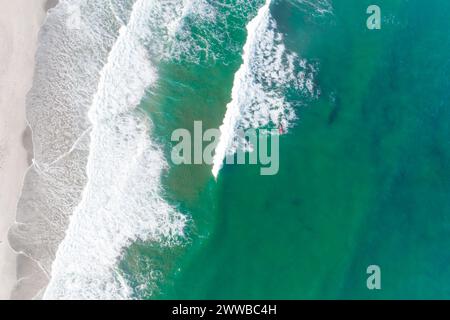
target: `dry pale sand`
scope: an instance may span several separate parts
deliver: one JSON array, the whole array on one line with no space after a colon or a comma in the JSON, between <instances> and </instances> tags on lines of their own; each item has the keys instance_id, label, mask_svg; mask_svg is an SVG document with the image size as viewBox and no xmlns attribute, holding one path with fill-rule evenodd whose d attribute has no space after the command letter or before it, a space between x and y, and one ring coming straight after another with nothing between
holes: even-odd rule
<instances>
[{"instance_id":1,"label":"dry pale sand","mask_svg":"<svg viewBox=\"0 0 450 320\"><path fill-rule=\"evenodd\" d=\"M24 141L31 139L26 131L25 106L26 95L32 84L34 64L34 55L36 51L38 32L46 14L46 9L52 4L46 0L0 0L0 136L0 299L9 299L13 287L17 281L16 276L17 259L15 253L10 249L7 239L7 233L10 226L14 221L16 208L29 158L29 154L24 147Z\"/></svg>"}]
</instances>

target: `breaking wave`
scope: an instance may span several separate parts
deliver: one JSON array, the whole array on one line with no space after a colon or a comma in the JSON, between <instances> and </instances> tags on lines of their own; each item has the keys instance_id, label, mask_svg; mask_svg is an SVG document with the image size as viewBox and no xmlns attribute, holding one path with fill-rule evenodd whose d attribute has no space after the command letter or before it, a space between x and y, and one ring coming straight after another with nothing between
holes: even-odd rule
<instances>
[{"instance_id":1,"label":"breaking wave","mask_svg":"<svg viewBox=\"0 0 450 320\"><path fill-rule=\"evenodd\" d=\"M193 15L198 19L213 19L203 0L71 0L62 0L50 12L41 32L34 83L27 100L27 116L33 135L34 159L25 179L22 195L18 205L16 224L10 229L9 238L12 247L23 256L29 265L21 268L15 296L23 298L99 298L118 299L131 297L132 293L117 267L123 249L137 239L174 243L183 233L185 218L162 199L160 176L167 166L162 151L151 139L152 124L149 117L137 107L148 89L157 79L156 63L168 58L175 47L182 55L183 46L177 44L180 33L188 35L188 30L183 30L183 20Z\"/></svg>"},{"instance_id":2,"label":"breaking wave","mask_svg":"<svg viewBox=\"0 0 450 320\"><path fill-rule=\"evenodd\" d=\"M287 51L283 41L283 35L277 31L277 24L271 15L270 8L273 0L266 0L265 4L260 8L256 17L247 24L247 39L243 49L242 63L234 78L231 101L227 106L223 123L220 128L221 136L215 151L212 173L217 178L226 156L235 153L238 147L244 147L246 141L240 141L236 134L237 129L243 130L273 127L277 128L282 127L285 133L297 117L293 106L286 97L288 90L293 89L300 93L311 96L318 95L314 84L315 66L304 59L299 58L297 54Z\"/></svg>"}]
</instances>

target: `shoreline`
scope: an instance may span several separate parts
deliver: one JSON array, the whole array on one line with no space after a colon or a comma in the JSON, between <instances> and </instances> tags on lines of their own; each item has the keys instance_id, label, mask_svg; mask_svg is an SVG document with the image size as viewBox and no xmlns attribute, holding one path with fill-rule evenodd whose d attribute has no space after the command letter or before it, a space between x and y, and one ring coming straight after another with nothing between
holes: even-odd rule
<instances>
[{"instance_id":1,"label":"shoreline","mask_svg":"<svg viewBox=\"0 0 450 320\"><path fill-rule=\"evenodd\" d=\"M26 118L26 97L32 86L35 63L35 55L38 43L38 34L46 16L46 11L54 5L54 1L42 0L18 0L12 1L0 0L1 9L0 16L0 58L2 62L0 80L0 300L9 299L17 282L18 254L11 249L8 240L8 230L16 219L16 207L21 194L24 178L32 158L32 146L30 130Z\"/></svg>"}]
</instances>

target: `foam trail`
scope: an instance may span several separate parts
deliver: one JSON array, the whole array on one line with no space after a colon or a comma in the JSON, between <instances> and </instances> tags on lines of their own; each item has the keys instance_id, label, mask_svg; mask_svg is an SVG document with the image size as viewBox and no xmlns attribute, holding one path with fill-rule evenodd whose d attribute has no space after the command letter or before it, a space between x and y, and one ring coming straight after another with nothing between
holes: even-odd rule
<instances>
[{"instance_id":1,"label":"foam trail","mask_svg":"<svg viewBox=\"0 0 450 320\"><path fill-rule=\"evenodd\" d=\"M144 87L155 80L156 73L149 66L147 57L154 62L171 58L171 51L183 56L192 55L192 62L199 49L191 49L190 44L193 39L189 28L184 25L183 18L195 15L195 20L201 24L202 19L214 20L214 12L205 0L154 0L142 1L134 7L136 0L60 0L58 6L52 9L40 33L33 86L27 98L27 118L32 130L34 151L33 164L27 173L17 211L17 221L11 228L8 236L12 248L21 254L21 264L15 296L21 298L40 298L50 278L57 275L52 285L52 297L65 296L54 290L55 284L62 282L61 262L54 259L68 258L65 254L69 241L76 242L78 238L87 238L83 243L90 248L87 239L95 244L95 238L79 231L78 235L70 228L71 235L60 250L59 246L66 236L66 231L70 223L79 218L69 219L75 212L79 214L88 201L104 201L102 197L89 196L96 193L94 185L102 186L100 174L106 177L115 175L129 166L114 167L110 165L120 159L130 166L130 179L122 178L129 184L133 178L137 186L128 188L129 192L138 186L147 193L141 195L143 199L152 198L154 202L141 209L150 212L173 212L159 197L159 174L164 168L164 160L157 146L152 143L148 134L151 130L151 125L146 117L133 110L144 94ZM120 50L124 49L123 39L128 39L136 52L127 56L128 51L123 50L121 58L117 53L121 40ZM146 234L130 230L128 235L144 238L155 231L150 227ZM168 234L161 220L165 217L156 214L153 219L161 224L161 237ZM123 201L131 203L140 201L137 195L130 199L124 191ZM101 155L98 150L100 141L107 147ZM73 294L69 293L71 288L67 287L66 296L77 297L76 287ZM142 185L142 181L152 181L152 188ZM92 296L102 297L102 295L90 288ZM109 225L106 217L96 222ZM102 286L102 281L92 281L91 285ZM122 147L113 148L111 138ZM145 9L143 13L136 12L133 8ZM179 21L168 30L171 21ZM91 210L97 210L97 204L92 203ZM105 187L107 197L113 192ZM164 203L155 210L156 202ZM143 162L142 170L135 169ZM171 226L183 224L175 221ZM125 209L125 204L115 204ZM111 224L117 223L117 219L112 219ZM73 265L80 261L75 257ZM174 213L171 217L182 218ZM103 161L105 170L99 166ZM111 52L114 45L116 55ZM180 36L184 41L178 44ZM141 178L136 177L142 171ZM114 246L116 256L118 249Z\"/></svg>"},{"instance_id":2,"label":"foam trail","mask_svg":"<svg viewBox=\"0 0 450 320\"><path fill-rule=\"evenodd\" d=\"M124 248L138 238L143 240L172 241L182 235L186 219L161 198L160 181L161 174L166 166L162 151L150 139L151 124L147 116L136 109L147 88L156 81L157 75L148 58L143 43L147 36L149 14L154 8L154 1L138 0L134 5L128 25L121 28L119 35L109 55L108 60L101 73L98 89L89 112L89 118L92 125L90 152L87 167L88 181L81 201L72 215L66 235L59 247L52 268L51 280L44 295L45 299L126 299L132 297L132 290L117 269L117 264Z\"/></svg>"},{"instance_id":3,"label":"foam trail","mask_svg":"<svg viewBox=\"0 0 450 320\"><path fill-rule=\"evenodd\" d=\"M239 141L236 133L237 129L246 130L250 128L256 129L266 127L283 127L285 133L290 126L292 122L296 117L292 104L287 100L286 95L289 89L294 89L299 93L311 96L317 94L313 82L315 68L305 60L299 58L296 54L287 51L283 42L283 35L276 31L277 26L270 12L271 0L266 0L265 4L259 9L257 15L247 25L247 39L243 49L242 63L234 78L231 101L227 106L223 123L220 128L221 136L217 145L213 162L212 173L216 179L226 156L234 153L240 147L245 149L245 141Z\"/></svg>"},{"instance_id":4,"label":"foam trail","mask_svg":"<svg viewBox=\"0 0 450 320\"><path fill-rule=\"evenodd\" d=\"M212 173L216 179L222 166L227 151L231 146L232 141L236 127L236 124L240 115L239 109L240 107L240 101L242 98L242 94L246 88L247 84L245 82L247 75L250 73L249 68L251 55L251 51L254 47L256 38L256 33L264 30L258 30L260 27L263 21L269 13L271 0L267 0L265 4L259 10L257 15L247 26L248 37L243 50L243 62L240 68L235 75L232 93L232 101L227 105L227 109L223 123L220 129L221 133L221 137L215 150L215 154L213 162L213 166Z\"/></svg>"},{"instance_id":5,"label":"foam trail","mask_svg":"<svg viewBox=\"0 0 450 320\"><path fill-rule=\"evenodd\" d=\"M16 223L10 228L8 236L12 248L20 254L18 273L19 280L13 294L17 299L29 299L40 296L48 282L53 262L58 246L64 237L70 215L79 202L86 182L85 170L89 151L89 136L90 124L86 116L98 83L99 73L117 36L120 24L114 17L108 4L109 0L60 0L57 6L50 10L43 26L40 31L33 86L27 96L26 108L28 123L32 131L34 158L25 178L21 196L17 209ZM79 24L76 29L69 23L71 14L79 14ZM129 0L115 0L116 5Z\"/></svg>"}]
</instances>

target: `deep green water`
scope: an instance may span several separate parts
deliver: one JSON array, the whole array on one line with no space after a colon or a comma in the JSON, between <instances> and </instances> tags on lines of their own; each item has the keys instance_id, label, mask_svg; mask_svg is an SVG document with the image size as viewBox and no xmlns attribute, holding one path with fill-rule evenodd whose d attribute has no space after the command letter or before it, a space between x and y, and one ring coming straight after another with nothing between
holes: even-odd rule
<instances>
[{"instance_id":1,"label":"deep green water","mask_svg":"<svg viewBox=\"0 0 450 320\"><path fill-rule=\"evenodd\" d=\"M288 1L278 1L270 7L289 49L318 64L320 69L316 81L321 91L321 97L296 110L299 116L294 129L280 139L280 172L274 176L260 176L257 166L225 166L216 182L212 177L209 166L172 166L164 178L166 198L190 217L186 240L180 246L162 248L157 244L137 244L129 250L122 266L136 284L156 280L156 286L142 291L142 297L159 299L274 298L299 299L334 298L450 298L450 79L450 2L439 0L378 0L383 19L381 31L366 29L366 9L374 0L335 0L332 15L313 17L310 11L301 10ZM155 134L165 146L168 159L170 154L170 133L177 128L193 128L193 120L203 120L204 127L219 127L230 99L234 75L242 62L240 50L230 50L223 60L194 63L169 62L161 66L159 86L149 96L146 107L156 126ZM245 25L257 12L249 9L247 18L229 17L235 27L230 40L241 48L246 40ZM366 288L366 268L373 264L381 266L382 290L372 292ZM161 271L151 277L150 270Z\"/></svg>"}]
</instances>

